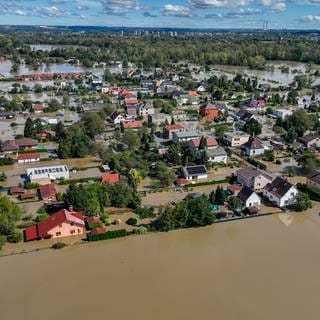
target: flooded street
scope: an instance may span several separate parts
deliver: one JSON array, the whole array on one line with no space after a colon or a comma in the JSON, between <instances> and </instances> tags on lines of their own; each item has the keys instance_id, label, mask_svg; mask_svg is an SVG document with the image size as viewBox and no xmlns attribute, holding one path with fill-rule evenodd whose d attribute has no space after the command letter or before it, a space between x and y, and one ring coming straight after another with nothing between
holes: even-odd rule
<instances>
[{"instance_id":1,"label":"flooded street","mask_svg":"<svg viewBox=\"0 0 320 320\"><path fill-rule=\"evenodd\" d=\"M67 319L75 317L78 319L99 318L103 315L109 319L214 319L238 320L291 319L319 319L318 298L320 287L320 279L318 275L320 260L320 219L318 215L295 214L291 215L285 214L233 222L223 223L203 228L105 241L69 247L59 251L49 250L0 258L0 280L1 318L8 320L22 318L27 320L48 319Z\"/></svg>"}]
</instances>

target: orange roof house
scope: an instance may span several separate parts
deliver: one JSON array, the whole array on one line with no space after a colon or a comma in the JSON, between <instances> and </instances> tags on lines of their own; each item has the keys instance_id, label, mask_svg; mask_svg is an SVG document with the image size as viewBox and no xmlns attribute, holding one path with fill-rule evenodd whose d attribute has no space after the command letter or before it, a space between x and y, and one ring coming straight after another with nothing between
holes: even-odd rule
<instances>
[{"instance_id":1,"label":"orange roof house","mask_svg":"<svg viewBox=\"0 0 320 320\"><path fill-rule=\"evenodd\" d=\"M39 192L42 200L45 202L53 202L57 201L56 196L57 191L56 190L55 185L52 183L48 184L42 185L39 187Z\"/></svg>"},{"instance_id":2,"label":"orange roof house","mask_svg":"<svg viewBox=\"0 0 320 320\"><path fill-rule=\"evenodd\" d=\"M104 173L101 178L101 182L104 183L114 184L119 182L120 180L120 175L115 173Z\"/></svg>"},{"instance_id":3,"label":"orange roof house","mask_svg":"<svg viewBox=\"0 0 320 320\"><path fill-rule=\"evenodd\" d=\"M209 102L206 103L200 106L199 113L201 116L207 119L215 119L218 115L218 110L215 105L214 105Z\"/></svg>"}]
</instances>

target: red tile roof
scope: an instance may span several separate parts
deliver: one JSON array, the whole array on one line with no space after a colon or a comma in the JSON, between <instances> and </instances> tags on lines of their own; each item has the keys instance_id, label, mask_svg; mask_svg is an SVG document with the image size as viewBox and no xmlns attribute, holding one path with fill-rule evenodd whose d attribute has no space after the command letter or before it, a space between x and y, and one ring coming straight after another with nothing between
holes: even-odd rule
<instances>
[{"instance_id":1,"label":"red tile roof","mask_svg":"<svg viewBox=\"0 0 320 320\"><path fill-rule=\"evenodd\" d=\"M168 131L177 130L184 129L184 127L180 124L175 124L171 125L168 125L164 126L164 130L165 129Z\"/></svg>"},{"instance_id":2,"label":"red tile roof","mask_svg":"<svg viewBox=\"0 0 320 320\"><path fill-rule=\"evenodd\" d=\"M90 216L92 217L88 217L85 219L88 224L90 223L101 222L100 217L94 216Z\"/></svg>"},{"instance_id":3,"label":"red tile roof","mask_svg":"<svg viewBox=\"0 0 320 320\"><path fill-rule=\"evenodd\" d=\"M101 182L104 183L108 182L106 183L112 184L116 183L120 181L120 176L119 174L111 173L104 173L101 178Z\"/></svg>"},{"instance_id":4,"label":"red tile roof","mask_svg":"<svg viewBox=\"0 0 320 320\"><path fill-rule=\"evenodd\" d=\"M61 224L65 222L72 223L79 226L83 227L85 225L83 219L78 218L78 213L69 211L65 209L61 209L61 210L33 226L25 229L25 240L28 241L38 239L46 236L50 230Z\"/></svg>"},{"instance_id":5,"label":"red tile roof","mask_svg":"<svg viewBox=\"0 0 320 320\"><path fill-rule=\"evenodd\" d=\"M37 195L33 192L28 192L26 193L20 194L20 196L19 196L21 200L30 199L35 197Z\"/></svg>"},{"instance_id":6,"label":"red tile roof","mask_svg":"<svg viewBox=\"0 0 320 320\"><path fill-rule=\"evenodd\" d=\"M26 190L23 188L17 186L14 186L10 187L9 191L11 195L17 194L21 194L25 193Z\"/></svg>"},{"instance_id":7,"label":"red tile roof","mask_svg":"<svg viewBox=\"0 0 320 320\"><path fill-rule=\"evenodd\" d=\"M54 184L52 183L48 184L42 185L39 187L39 191L42 199L44 199L50 197L55 197L57 192Z\"/></svg>"},{"instance_id":8,"label":"red tile roof","mask_svg":"<svg viewBox=\"0 0 320 320\"><path fill-rule=\"evenodd\" d=\"M122 120L121 125L124 129L130 129L128 128L135 129L142 128L143 125L142 121L123 121Z\"/></svg>"},{"instance_id":9,"label":"red tile roof","mask_svg":"<svg viewBox=\"0 0 320 320\"><path fill-rule=\"evenodd\" d=\"M208 148L213 147L219 146L218 145L218 144L215 138L213 137L208 137L206 138L207 146ZM199 137L200 138L195 138L191 140L195 148L198 148L200 144L201 138Z\"/></svg>"},{"instance_id":10,"label":"red tile roof","mask_svg":"<svg viewBox=\"0 0 320 320\"><path fill-rule=\"evenodd\" d=\"M36 159L40 159L40 153L29 153L25 154L19 154L17 157L18 160L23 160Z\"/></svg>"},{"instance_id":11,"label":"red tile roof","mask_svg":"<svg viewBox=\"0 0 320 320\"><path fill-rule=\"evenodd\" d=\"M36 111L42 111L44 109L43 105L39 104L37 104L33 106L33 110Z\"/></svg>"}]
</instances>

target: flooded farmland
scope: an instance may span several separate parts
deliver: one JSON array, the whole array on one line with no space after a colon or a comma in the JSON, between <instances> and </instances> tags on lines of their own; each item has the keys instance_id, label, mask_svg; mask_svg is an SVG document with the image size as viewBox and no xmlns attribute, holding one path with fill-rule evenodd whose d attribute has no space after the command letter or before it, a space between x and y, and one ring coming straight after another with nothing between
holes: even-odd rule
<instances>
[{"instance_id":1,"label":"flooded farmland","mask_svg":"<svg viewBox=\"0 0 320 320\"><path fill-rule=\"evenodd\" d=\"M320 262L320 235L319 231L320 219L318 215L296 214L292 215L284 214L219 224L210 227L105 241L97 243L72 246L59 251L48 250L0 258L0 280L1 318L6 320L17 319L67 319L75 317L80 320L89 318L126 319L224 319L228 320L301 319L319 319L318 298L320 287L320 280L318 273Z\"/></svg>"}]
</instances>

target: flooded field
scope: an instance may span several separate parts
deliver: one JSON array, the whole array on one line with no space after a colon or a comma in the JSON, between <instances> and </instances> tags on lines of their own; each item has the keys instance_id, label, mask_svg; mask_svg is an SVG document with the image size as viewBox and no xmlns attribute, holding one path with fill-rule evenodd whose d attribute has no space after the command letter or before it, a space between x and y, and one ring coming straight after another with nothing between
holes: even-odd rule
<instances>
[{"instance_id":1,"label":"flooded field","mask_svg":"<svg viewBox=\"0 0 320 320\"><path fill-rule=\"evenodd\" d=\"M316 214L284 214L241 221L224 223L204 228L112 240L96 243L71 246L59 251L48 250L0 258L0 280L1 318L8 320L22 318L27 320L48 319L67 319L75 317L79 319L98 318L105 317L109 319L185 319L261 320L270 319L310 320L319 319L318 300L320 281L318 274L320 259L319 245L320 241L320 217Z\"/></svg>"}]
</instances>

